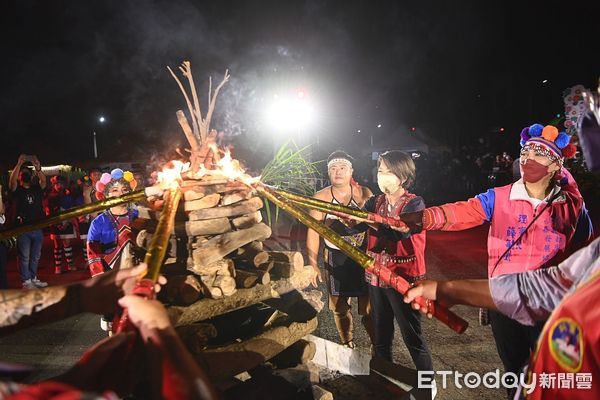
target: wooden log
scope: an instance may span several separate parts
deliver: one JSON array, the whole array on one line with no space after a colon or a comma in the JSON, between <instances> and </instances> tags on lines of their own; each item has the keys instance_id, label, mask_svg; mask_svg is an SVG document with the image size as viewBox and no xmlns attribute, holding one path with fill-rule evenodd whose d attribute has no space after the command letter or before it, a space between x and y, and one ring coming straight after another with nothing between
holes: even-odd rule
<instances>
[{"instance_id":1,"label":"wooden log","mask_svg":"<svg viewBox=\"0 0 600 400\"><path fill-rule=\"evenodd\" d=\"M201 353L202 364L206 366L206 371L210 378L217 380L227 378L260 365L303 337L317 329L317 318L303 323L291 322L270 328L250 339L215 348L208 348Z\"/></svg>"},{"instance_id":2,"label":"wooden log","mask_svg":"<svg viewBox=\"0 0 600 400\"><path fill-rule=\"evenodd\" d=\"M210 339L217 337L217 331L213 324L205 323L197 323L199 324L194 324L177 327L176 330L181 339L188 349L193 354L201 354L201 352L205 347Z\"/></svg>"},{"instance_id":3,"label":"wooden log","mask_svg":"<svg viewBox=\"0 0 600 400\"><path fill-rule=\"evenodd\" d=\"M234 218L231 222L236 229L245 229L263 221L262 214L259 210L253 213L241 216L241 217Z\"/></svg>"},{"instance_id":4,"label":"wooden log","mask_svg":"<svg viewBox=\"0 0 600 400\"><path fill-rule=\"evenodd\" d=\"M222 314L267 300L295 290L301 290L309 286L315 273L312 267L308 266L302 270L298 271L292 278L273 281L266 285L257 285L248 289L239 289L232 295L224 298L219 301L215 301L210 299L202 299L186 307L173 306L169 308L169 314L174 324L179 325L189 324L198 321L202 321Z\"/></svg>"},{"instance_id":5,"label":"wooden log","mask_svg":"<svg viewBox=\"0 0 600 400\"><path fill-rule=\"evenodd\" d=\"M217 206L222 196L218 193L214 193L205 196L199 199L193 200L188 200L184 201L184 211L191 211L209 208Z\"/></svg>"},{"instance_id":6,"label":"wooden log","mask_svg":"<svg viewBox=\"0 0 600 400\"><path fill-rule=\"evenodd\" d=\"M236 271L236 275L235 279L237 288L243 288L245 289L250 288L258 284L258 275L254 273L245 270L237 269Z\"/></svg>"},{"instance_id":7,"label":"wooden log","mask_svg":"<svg viewBox=\"0 0 600 400\"><path fill-rule=\"evenodd\" d=\"M249 199L252 195L250 190L249 189L247 190L234 192L226 194L222 197L221 204L222 205L224 206L233 204L238 202L241 201Z\"/></svg>"},{"instance_id":8,"label":"wooden log","mask_svg":"<svg viewBox=\"0 0 600 400\"><path fill-rule=\"evenodd\" d=\"M228 218L224 218L220 218L197 221L176 222L175 227L175 233L181 235L186 235L190 237L208 235L216 235L232 231L232 226Z\"/></svg>"},{"instance_id":9,"label":"wooden log","mask_svg":"<svg viewBox=\"0 0 600 400\"><path fill-rule=\"evenodd\" d=\"M236 266L245 267L256 268L262 264L269 261L269 252L253 249L249 249L240 255L236 255L232 257L235 260Z\"/></svg>"},{"instance_id":10,"label":"wooden log","mask_svg":"<svg viewBox=\"0 0 600 400\"><path fill-rule=\"evenodd\" d=\"M311 362L307 362L306 364L302 364L292 367L272 371L273 375L283 378L300 390L307 389L314 384L319 382L319 371L317 366Z\"/></svg>"},{"instance_id":11,"label":"wooden log","mask_svg":"<svg viewBox=\"0 0 600 400\"><path fill-rule=\"evenodd\" d=\"M241 255L242 254L249 249L257 251L261 251L265 249L264 248L263 242L259 241L253 241L237 249L237 255Z\"/></svg>"},{"instance_id":12,"label":"wooden log","mask_svg":"<svg viewBox=\"0 0 600 400\"><path fill-rule=\"evenodd\" d=\"M273 261L274 265L269 272L275 277L287 278L293 275L295 271L304 267L304 260L302 254L296 251L286 251L274 252L268 252L270 261Z\"/></svg>"},{"instance_id":13,"label":"wooden log","mask_svg":"<svg viewBox=\"0 0 600 400\"><path fill-rule=\"evenodd\" d=\"M256 271L252 271L241 269L236 269L236 274L235 279L237 288L251 288L257 284L261 284L265 285L270 282L270 273L258 270Z\"/></svg>"},{"instance_id":14,"label":"wooden log","mask_svg":"<svg viewBox=\"0 0 600 400\"><path fill-rule=\"evenodd\" d=\"M233 217L240 216L256 212L263 207L263 201L258 197L253 197L253 198L230 205L199 210L191 211L188 216L189 220L201 220L225 217Z\"/></svg>"},{"instance_id":15,"label":"wooden log","mask_svg":"<svg viewBox=\"0 0 600 400\"><path fill-rule=\"evenodd\" d=\"M236 273L233 260L229 259L221 259L209 264L193 264L190 266L188 266L188 270L196 274L204 276L218 276L216 275L235 277Z\"/></svg>"},{"instance_id":16,"label":"wooden log","mask_svg":"<svg viewBox=\"0 0 600 400\"><path fill-rule=\"evenodd\" d=\"M247 189L246 185L238 181L224 183L220 184L195 182L195 181L186 184L184 180L184 184L181 188L184 195L184 200L196 200L200 195L204 195L204 196L215 193L221 193L221 194L234 192ZM187 195L187 192L194 192L193 194Z\"/></svg>"},{"instance_id":17,"label":"wooden log","mask_svg":"<svg viewBox=\"0 0 600 400\"><path fill-rule=\"evenodd\" d=\"M324 303L321 299L322 293L319 291L308 292L308 297L306 291L295 290L281 295L278 297L264 300L263 303L281 312L286 314L292 318L297 322L304 322L313 318L322 310ZM320 304L316 303L317 300Z\"/></svg>"},{"instance_id":18,"label":"wooden log","mask_svg":"<svg viewBox=\"0 0 600 400\"><path fill-rule=\"evenodd\" d=\"M184 197L184 201L193 201L197 200L202 199L205 195L204 191L187 190L183 192Z\"/></svg>"},{"instance_id":19,"label":"wooden log","mask_svg":"<svg viewBox=\"0 0 600 400\"><path fill-rule=\"evenodd\" d=\"M312 393L312 399L315 400L334 400L334 397L332 393L318 385L312 385L311 389Z\"/></svg>"},{"instance_id":20,"label":"wooden log","mask_svg":"<svg viewBox=\"0 0 600 400\"><path fill-rule=\"evenodd\" d=\"M268 361L277 368L289 368L294 367L299 364L304 364L313 359L316 353L316 343L303 339L300 339L289 347Z\"/></svg>"},{"instance_id":21,"label":"wooden log","mask_svg":"<svg viewBox=\"0 0 600 400\"><path fill-rule=\"evenodd\" d=\"M214 237L196 248L193 252L194 264L207 265L222 258L236 249L254 240L264 240L271 235L271 229L262 222L250 228L242 230L225 233Z\"/></svg>"},{"instance_id":22,"label":"wooden log","mask_svg":"<svg viewBox=\"0 0 600 400\"><path fill-rule=\"evenodd\" d=\"M170 276L164 288L166 296L171 303L184 306L191 304L202 298L205 291L197 278L192 275L177 275L175 276Z\"/></svg>"},{"instance_id":23,"label":"wooden log","mask_svg":"<svg viewBox=\"0 0 600 400\"><path fill-rule=\"evenodd\" d=\"M223 296L229 296L233 294L236 290L236 282L234 278L230 276L217 275L211 286L212 288L217 287L221 290Z\"/></svg>"}]
</instances>

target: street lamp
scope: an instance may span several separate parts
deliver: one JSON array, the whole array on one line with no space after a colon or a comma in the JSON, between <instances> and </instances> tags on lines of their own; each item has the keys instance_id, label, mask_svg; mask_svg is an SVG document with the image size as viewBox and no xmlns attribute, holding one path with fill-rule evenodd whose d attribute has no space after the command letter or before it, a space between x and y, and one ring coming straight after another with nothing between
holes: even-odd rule
<instances>
[{"instance_id":1,"label":"street lamp","mask_svg":"<svg viewBox=\"0 0 600 400\"><path fill-rule=\"evenodd\" d=\"M93 150L94 158L96 159L98 158L97 143L96 132L94 129L93 134ZM104 124L106 122L106 118L103 116L99 116L98 121L100 124Z\"/></svg>"}]
</instances>

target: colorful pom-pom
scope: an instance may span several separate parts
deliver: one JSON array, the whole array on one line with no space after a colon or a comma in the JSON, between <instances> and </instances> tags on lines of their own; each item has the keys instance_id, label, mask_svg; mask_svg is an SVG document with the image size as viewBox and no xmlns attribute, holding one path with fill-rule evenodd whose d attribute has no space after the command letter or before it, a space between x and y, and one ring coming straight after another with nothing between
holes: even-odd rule
<instances>
[{"instance_id":1,"label":"colorful pom-pom","mask_svg":"<svg viewBox=\"0 0 600 400\"><path fill-rule=\"evenodd\" d=\"M135 190L137 186L137 181L134 179L129 182L129 187L130 185L131 190Z\"/></svg>"},{"instance_id":2,"label":"colorful pom-pom","mask_svg":"<svg viewBox=\"0 0 600 400\"><path fill-rule=\"evenodd\" d=\"M563 149L562 150L563 157L567 158L571 158L576 154L577 148L574 144L570 143Z\"/></svg>"},{"instance_id":3,"label":"colorful pom-pom","mask_svg":"<svg viewBox=\"0 0 600 400\"><path fill-rule=\"evenodd\" d=\"M570 140L570 136L564 132L561 132L558 136L554 142L560 149L563 149L569 144Z\"/></svg>"},{"instance_id":4,"label":"colorful pom-pom","mask_svg":"<svg viewBox=\"0 0 600 400\"><path fill-rule=\"evenodd\" d=\"M558 130L555 126L549 125L548 125L543 128L541 136L545 139L552 142L556 139L559 134Z\"/></svg>"},{"instance_id":5,"label":"colorful pom-pom","mask_svg":"<svg viewBox=\"0 0 600 400\"><path fill-rule=\"evenodd\" d=\"M544 128L543 125L535 123L537 124L530 125L528 134L532 137L538 137L541 135Z\"/></svg>"},{"instance_id":6,"label":"colorful pom-pom","mask_svg":"<svg viewBox=\"0 0 600 400\"><path fill-rule=\"evenodd\" d=\"M520 134L521 140L526 142L530 138L529 131L529 127L524 127L526 128L523 128Z\"/></svg>"},{"instance_id":7,"label":"colorful pom-pom","mask_svg":"<svg viewBox=\"0 0 600 400\"><path fill-rule=\"evenodd\" d=\"M103 192L105 188L105 184L101 181L97 181L95 187L97 192Z\"/></svg>"},{"instance_id":8,"label":"colorful pom-pom","mask_svg":"<svg viewBox=\"0 0 600 400\"><path fill-rule=\"evenodd\" d=\"M132 172L130 171L125 171L123 174L123 179L128 182L132 182L130 181L134 180L134 176Z\"/></svg>"},{"instance_id":9,"label":"colorful pom-pom","mask_svg":"<svg viewBox=\"0 0 600 400\"><path fill-rule=\"evenodd\" d=\"M105 185L109 183L112 179L111 175L108 173L103 173L99 181L103 183Z\"/></svg>"},{"instance_id":10,"label":"colorful pom-pom","mask_svg":"<svg viewBox=\"0 0 600 400\"><path fill-rule=\"evenodd\" d=\"M99 191L96 191L95 194L97 200L103 200L104 198L104 196L103 192Z\"/></svg>"},{"instance_id":11,"label":"colorful pom-pom","mask_svg":"<svg viewBox=\"0 0 600 400\"><path fill-rule=\"evenodd\" d=\"M117 180L123 178L124 173L122 169L118 168L116 168L112 170L110 174L112 178L113 179Z\"/></svg>"},{"instance_id":12,"label":"colorful pom-pom","mask_svg":"<svg viewBox=\"0 0 600 400\"><path fill-rule=\"evenodd\" d=\"M521 139L520 142L520 146L523 147L524 147L527 141L526 139Z\"/></svg>"}]
</instances>

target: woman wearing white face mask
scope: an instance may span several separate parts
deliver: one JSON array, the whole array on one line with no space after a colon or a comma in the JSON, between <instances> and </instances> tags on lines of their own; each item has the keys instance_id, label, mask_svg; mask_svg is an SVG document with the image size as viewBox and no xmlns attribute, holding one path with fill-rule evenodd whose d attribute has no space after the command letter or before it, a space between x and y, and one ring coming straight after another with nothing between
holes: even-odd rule
<instances>
[{"instance_id":1,"label":"woman wearing white face mask","mask_svg":"<svg viewBox=\"0 0 600 400\"><path fill-rule=\"evenodd\" d=\"M402 295L384 283L379 281L377 277L367 272L366 279L369 284L369 291L374 329L374 354L392 362L392 344L394 333L394 319L397 321L404 341L418 370L433 370L431 355L421 331L420 315L403 301ZM371 198L365 205L365 210L389 217L395 217L408 212L413 213L423 211L425 207L423 199L407 191L415 180L415 165L410 156L400 151L389 151L380 155L378 162L377 183L383 194ZM378 262L413 283L424 278L425 272L425 232L410 235L407 231L393 230L386 226L381 225L368 231L368 253Z\"/></svg>"}]
</instances>

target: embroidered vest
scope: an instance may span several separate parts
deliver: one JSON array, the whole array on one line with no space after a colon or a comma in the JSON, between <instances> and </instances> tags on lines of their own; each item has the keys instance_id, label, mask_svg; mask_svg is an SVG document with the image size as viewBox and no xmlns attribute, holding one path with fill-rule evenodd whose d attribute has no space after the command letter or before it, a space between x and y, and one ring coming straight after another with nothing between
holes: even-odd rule
<instances>
[{"instance_id":1,"label":"embroidered vest","mask_svg":"<svg viewBox=\"0 0 600 400\"><path fill-rule=\"evenodd\" d=\"M369 228L368 241L368 250L370 254L376 258L384 252L387 255L396 257L400 259L404 258L409 261L403 262L392 262L386 265L389 268L394 272L407 277L416 277L424 275L426 271L424 254L426 241L426 237L425 230L406 239L396 240L386 237L375 230ZM390 213L386 208L385 195L380 195L376 198L375 207L375 212L380 215L391 217L398 217L407 204L416 196L408 192L401 198L402 204Z\"/></svg>"}]
</instances>

